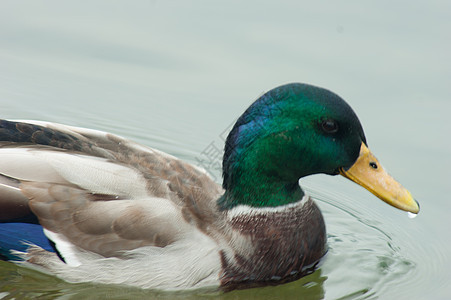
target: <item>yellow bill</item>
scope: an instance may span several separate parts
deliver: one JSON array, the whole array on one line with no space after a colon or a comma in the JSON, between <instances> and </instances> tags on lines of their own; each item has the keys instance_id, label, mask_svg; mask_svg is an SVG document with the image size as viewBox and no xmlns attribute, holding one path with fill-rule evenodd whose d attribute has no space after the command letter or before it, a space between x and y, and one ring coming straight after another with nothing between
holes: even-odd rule
<instances>
[{"instance_id":1,"label":"yellow bill","mask_svg":"<svg viewBox=\"0 0 451 300\"><path fill-rule=\"evenodd\" d=\"M419 205L407 189L406 189L385 171L374 155L371 152L364 143L362 143L359 156L356 162L348 170L340 169L340 174L349 179L362 186L371 192L385 202L399 209L417 214L419 211Z\"/></svg>"}]
</instances>

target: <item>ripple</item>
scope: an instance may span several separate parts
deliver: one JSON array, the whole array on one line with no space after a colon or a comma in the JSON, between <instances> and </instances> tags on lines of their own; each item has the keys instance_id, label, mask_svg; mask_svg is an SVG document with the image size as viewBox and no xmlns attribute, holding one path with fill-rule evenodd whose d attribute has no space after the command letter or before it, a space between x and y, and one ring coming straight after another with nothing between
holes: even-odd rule
<instances>
[{"instance_id":1,"label":"ripple","mask_svg":"<svg viewBox=\"0 0 451 300\"><path fill-rule=\"evenodd\" d=\"M372 207L368 207L357 198L358 194L351 196L345 193L335 192L326 192L317 185L310 183L302 185L316 201L322 210L327 226L329 252L321 269L328 279L325 283L326 299L371 299L380 297L389 292L388 287L401 286L410 280L417 267L416 259L410 255L410 250L417 248L411 246L412 237L404 233L401 226L395 223ZM406 217L404 221L410 221Z\"/></svg>"}]
</instances>

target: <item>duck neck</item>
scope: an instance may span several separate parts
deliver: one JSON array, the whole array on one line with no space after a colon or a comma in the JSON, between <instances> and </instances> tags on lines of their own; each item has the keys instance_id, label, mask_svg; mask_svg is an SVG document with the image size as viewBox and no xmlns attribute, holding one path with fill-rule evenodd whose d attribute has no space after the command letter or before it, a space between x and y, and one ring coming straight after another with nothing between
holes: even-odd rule
<instances>
[{"instance_id":1,"label":"duck neck","mask_svg":"<svg viewBox=\"0 0 451 300\"><path fill-rule=\"evenodd\" d=\"M225 192L218 200L218 204L221 209L229 209L239 205L247 205L253 207L272 207L281 206L299 201L303 198L304 193L300 187L297 180L293 182L289 182L276 179L253 172L244 172L244 175L240 178L235 178L233 184L228 184L229 188Z\"/></svg>"},{"instance_id":2,"label":"duck neck","mask_svg":"<svg viewBox=\"0 0 451 300\"><path fill-rule=\"evenodd\" d=\"M305 167L304 161L300 155L291 155L291 153L299 153L298 149L294 147L292 142L283 133L269 135L257 138L251 144L245 142L253 139L238 139L240 143L234 145L233 136L229 136L223 161L223 186L226 192L218 201L219 208L228 209L241 204L256 207L273 207L285 205L299 201L303 198L304 194L298 183L299 179L309 173L302 172Z\"/></svg>"}]
</instances>

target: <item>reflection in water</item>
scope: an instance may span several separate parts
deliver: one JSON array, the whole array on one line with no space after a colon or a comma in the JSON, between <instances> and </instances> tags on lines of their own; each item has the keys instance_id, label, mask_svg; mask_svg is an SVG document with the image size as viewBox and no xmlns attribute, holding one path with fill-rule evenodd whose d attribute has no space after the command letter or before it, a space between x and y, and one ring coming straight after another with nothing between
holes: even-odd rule
<instances>
[{"instance_id":1,"label":"reflection in water","mask_svg":"<svg viewBox=\"0 0 451 300\"><path fill-rule=\"evenodd\" d=\"M321 269L319 269L310 275L302 278L301 279L287 284L276 286L272 286L263 288L243 290L235 291L221 295L220 299L226 300L229 299L293 299L291 298L300 299L324 299L325 295L324 288L324 283L327 279L327 277L323 275Z\"/></svg>"},{"instance_id":2,"label":"reflection in water","mask_svg":"<svg viewBox=\"0 0 451 300\"><path fill-rule=\"evenodd\" d=\"M0 261L0 288L2 299L42 298L49 299L67 299L72 297L75 299L183 299L224 299L290 299L295 295L296 299L307 299L311 300L324 299L325 294L323 285L327 278L323 276L321 270L319 270L297 281L283 285L234 291L227 293L223 293L206 289L190 291L169 292L146 290L125 286L92 284L88 283L76 284L67 283L57 278L37 271L14 265L12 263Z\"/></svg>"}]
</instances>

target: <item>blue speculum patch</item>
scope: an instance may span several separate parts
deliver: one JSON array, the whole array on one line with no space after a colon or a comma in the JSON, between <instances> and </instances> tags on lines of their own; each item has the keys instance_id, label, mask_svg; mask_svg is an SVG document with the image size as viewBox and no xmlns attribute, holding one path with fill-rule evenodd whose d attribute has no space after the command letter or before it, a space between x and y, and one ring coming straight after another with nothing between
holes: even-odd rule
<instances>
[{"instance_id":1,"label":"blue speculum patch","mask_svg":"<svg viewBox=\"0 0 451 300\"><path fill-rule=\"evenodd\" d=\"M26 251L29 246L28 244L35 244L48 251L55 252L55 251L51 244L43 232L43 227L37 224L17 223L0 223L0 257L4 259L13 260L19 258L15 255L11 254L10 250Z\"/></svg>"}]
</instances>

